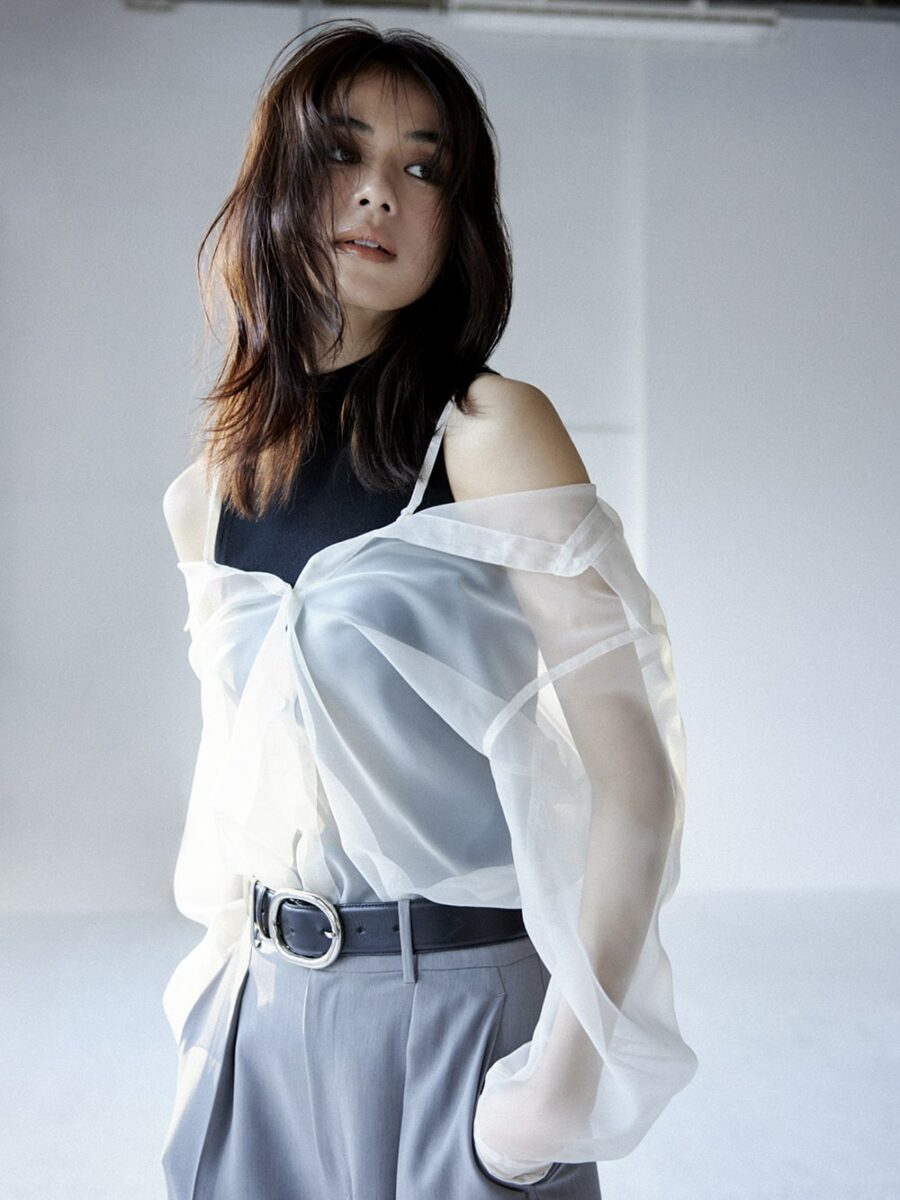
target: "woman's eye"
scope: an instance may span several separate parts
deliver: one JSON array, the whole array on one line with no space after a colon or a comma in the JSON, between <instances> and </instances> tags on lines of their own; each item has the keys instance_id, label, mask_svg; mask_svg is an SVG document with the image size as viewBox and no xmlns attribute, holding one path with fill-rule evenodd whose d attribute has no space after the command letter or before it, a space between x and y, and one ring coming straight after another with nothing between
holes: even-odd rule
<instances>
[{"instance_id":1,"label":"woman's eye","mask_svg":"<svg viewBox=\"0 0 900 1200\"><path fill-rule=\"evenodd\" d=\"M439 174L435 165L427 162L413 164L411 169L420 168L424 170L425 174L418 177L430 182L438 182Z\"/></svg>"},{"instance_id":2,"label":"woman's eye","mask_svg":"<svg viewBox=\"0 0 900 1200\"><path fill-rule=\"evenodd\" d=\"M347 147L339 145L334 145L331 150L331 157L339 165L349 164L358 161L359 157L356 151ZM419 162L411 165L408 170L420 170L424 173L415 177L431 183L439 182L439 172L435 164L431 162Z\"/></svg>"},{"instance_id":3,"label":"woman's eye","mask_svg":"<svg viewBox=\"0 0 900 1200\"><path fill-rule=\"evenodd\" d=\"M347 155L352 156L354 152L347 148L339 145L334 145L331 152L333 157L336 155ZM349 161L346 159L340 159L337 161Z\"/></svg>"}]
</instances>

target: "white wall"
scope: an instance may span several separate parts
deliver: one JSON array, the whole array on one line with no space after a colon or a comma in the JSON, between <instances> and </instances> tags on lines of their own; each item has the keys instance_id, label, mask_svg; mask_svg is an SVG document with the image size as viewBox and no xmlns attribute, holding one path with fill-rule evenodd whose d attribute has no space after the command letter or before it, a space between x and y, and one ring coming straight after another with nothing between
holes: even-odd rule
<instances>
[{"instance_id":1,"label":"white wall","mask_svg":"<svg viewBox=\"0 0 900 1200\"><path fill-rule=\"evenodd\" d=\"M897 370L889 333L899 327L900 78L897 24L785 21L762 47L681 46L453 33L439 20L396 10L373 18L383 27L414 25L454 46L481 77L501 143L503 192L517 263L514 317L493 365L545 389L567 421L601 494L621 512L633 550L668 615L688 739L689 775L681 889L896 886L898 785L887 752L896 730L895 710L898 482L889 465L900 442ZM185 466L203 384L194 251L235 175L257 89L272 58L300 26L296 9L188 4L172 12L136 12L102 0L8 0L0 20L0 347L3 394L4 779L0 908L166 908L199 732L198 685L187 664L186 597L160 507L165 486Z\"/></svg>"},{"instance_id":2,"label":"white wall","mask_svg":"<svg viewBox=\"0 0 900 1200\"><path fill-rule=\"evenodd\" d=\"M673 52L648 57L646 277L649 557L651 575L670 620L688 733L691 806L683 867L689 884L726 887L890 886L898 884L900 788L891 750L898 732L898 640L892 630L900 594L900 473L900 377L897 350L900 304L900 24L792 22L767 50L710 56Z\"/></svg>"}]
</instances>

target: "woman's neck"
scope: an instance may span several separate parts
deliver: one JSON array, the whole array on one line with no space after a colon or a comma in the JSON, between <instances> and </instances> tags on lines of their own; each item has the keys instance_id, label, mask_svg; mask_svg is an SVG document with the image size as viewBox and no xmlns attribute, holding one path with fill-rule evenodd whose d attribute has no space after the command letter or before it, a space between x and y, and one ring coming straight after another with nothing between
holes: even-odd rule
<instances>
[{"instance_id":1,"label":"woman's neck","mask_svg":"<svg viewBox=\"0 0 900 1200\"><path fill-rule=\"evenodd\" d=\"M351 308L344 312L345 324L343 342L336 350L332 350L328 353L320 352L317 356L316 364L314 369L316 373L328 373L358 361L373 352L378 347L383 329L369 324L362 328L359 318Z\"/></svg>"},{"instance_id":2,"label":"woman's neck","mask_svg":"<svg viewBox=\"0 0 900 1200\"><path fill-rule=\"evenodd\" d=\"M333 373L342 368L353 364L367 357L369 353L357 348L357 351L345 350L338 355L325 360L320 360L316 366L315 373L320 375Z\"/></svg>"}]
</instances>

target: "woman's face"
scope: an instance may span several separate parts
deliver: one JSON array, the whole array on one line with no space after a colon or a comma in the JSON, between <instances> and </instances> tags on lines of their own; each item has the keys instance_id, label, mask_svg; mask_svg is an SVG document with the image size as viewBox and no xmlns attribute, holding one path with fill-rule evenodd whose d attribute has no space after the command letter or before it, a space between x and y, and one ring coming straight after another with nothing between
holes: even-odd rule
<instances>
[{"instance_id":1,"label":"woman's face","mask_svg":"<svg viewBox=\"0 0 900 1200\"><path fill-rule=\"evenodd\" d=\"M428 290L443 264L445 233L439 214L440 185L431 181L428 163L433 155L438 122L438 111L427 89L413 81L399 81L396 90L379 70L358 77L348 92L349 129L345 130L356 150L349 154L336 145L330 170L333 200L333 240L338 291L348 323L358 339L376 331L387 314L411 304ZM381 243L390 254L374 253L341 243L357 235ZM340 121L336 109L330 116Z\"/></svg>"}]
</instances>

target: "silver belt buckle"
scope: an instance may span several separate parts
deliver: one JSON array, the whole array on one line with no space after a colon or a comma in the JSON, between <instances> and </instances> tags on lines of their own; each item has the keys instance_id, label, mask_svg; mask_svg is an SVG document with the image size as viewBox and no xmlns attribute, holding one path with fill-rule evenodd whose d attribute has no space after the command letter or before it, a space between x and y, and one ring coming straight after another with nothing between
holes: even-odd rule
<instances>
[{"instance_id":1,"label":"silver belt buckle","mask_svg":"<svg viewBox=\"0 0 900 1200\"><path fill-rule=\"evenodd\" d=\"M339 912L327 899L314 893L300 889L282 888L275 891L268 905L268 929L263 932L270 938L281 955L293 963L304 965L312 969L322 969L335 960L342 950L343 932ZM331 940L329 947L323 955L312 957L301 955L292 951L284 941L277 922L278 913L285 900L300 900L318 907L328 918L331 928L323 934ZM247 877L246 888L248 913L255 919L253 900L254 885L257 880L253 876Z\"/></svg>"}]
</instances>

